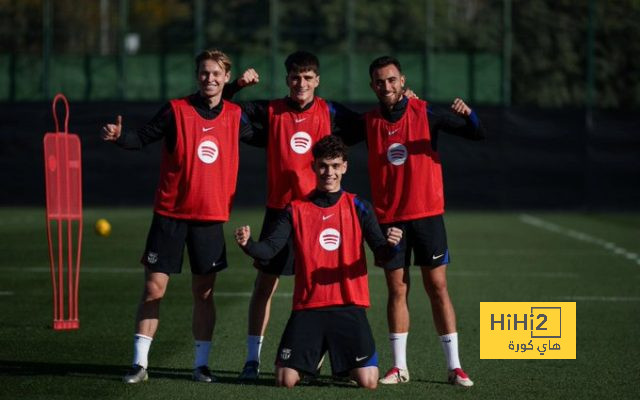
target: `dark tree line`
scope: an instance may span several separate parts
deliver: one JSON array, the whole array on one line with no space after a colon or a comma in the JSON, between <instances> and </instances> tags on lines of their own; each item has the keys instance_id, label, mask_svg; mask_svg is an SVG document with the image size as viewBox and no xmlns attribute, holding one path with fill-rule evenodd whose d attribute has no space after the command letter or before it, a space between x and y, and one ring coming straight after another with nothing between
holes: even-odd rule
<instances>
[{"instance_id":1,"label":"dark tree line","mask_svg":"<svg viewBox=\"0 0 640 400\"><path fill-rule=\"evenodd\" d=\"M204 43L235 53L269 54L273 39L277 38L277 52L283 54L298 48L341 54L353 51L363 54L426 52L428 43L430 52L481 52L502 55L504 32L503 21L503 0L326 0L309 1L287 0L269 1L243 0L203 1ZM551 107L584 106L587 86L587 42L590 0L512 0L512 104ZM194 52L194 20L195 0L98 0L82 2L71 0L50 0L52 5L54 53L101 53L118 51L121 4L127 4L126 31L139 33L141 39L141 52ZM595 55L595 105L602 108L640 108L640 0L594 0ZM0 0L0 54L42 52L43 21L43 0ZM277 24L271 18L273 4L277 4ZM106 19L100 9L108 6ZM274 25L278 31L274 36L271 29Z\"/></svg>"}]
</instances>

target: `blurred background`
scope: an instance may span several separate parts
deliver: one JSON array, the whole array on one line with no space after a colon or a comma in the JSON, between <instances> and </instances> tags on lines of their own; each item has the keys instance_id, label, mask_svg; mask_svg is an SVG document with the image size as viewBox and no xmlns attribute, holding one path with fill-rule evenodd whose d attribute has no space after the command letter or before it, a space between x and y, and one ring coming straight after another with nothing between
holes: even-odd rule
<instances>
[{"instance_id":1,"label":"blurred background","mask_svg":"<svg viewBox=\"0 0 640 400\"><path fill-rule=\"evenodd\" d=\"M368 64L377 56L389 54L400 58L408 85L423 99L447 107L455 96L461 97L476 110L489 132L484 142L470 142L443 134L439 145L444 167L446 196L450 208L515 209L638 210L640 201L640 0L595 1L543 0L415 0L411 1L351 0L299 1L197 0L0 0L0 178L3 182L0 205L44 205L42 134L54 131L50 99L60 91L71 101L70 131L79 134L83 144L85 205L151 205L159 168L160 143L139 152L128 152L99 141L99 128L122 113L126 129L134 129L148 120L167 99L187 95L195 90L193 56L203 48L220 48L232 57L234 76L247 67L256 67L262 79L259 85L240 92L234 100L267 99L286 96L284 57L299 48L317 53L321 63L319 95L364 112L376 106L375 96L368 87ZM264 205L265 151L242 146L237 203L241 205ZM355 146L345 187L368 196L365 146Z\"/></svg>"}]
</instances>

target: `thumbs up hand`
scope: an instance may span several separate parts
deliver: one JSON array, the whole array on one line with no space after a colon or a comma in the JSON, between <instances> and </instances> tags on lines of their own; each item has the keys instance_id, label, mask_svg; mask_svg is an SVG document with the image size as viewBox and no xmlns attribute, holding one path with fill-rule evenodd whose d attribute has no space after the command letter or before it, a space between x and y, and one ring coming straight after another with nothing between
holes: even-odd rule
<instances>
[{"instance_id":1,"label":"thumbs up hand","mask_svg":"<svg viewBox=\"0 0 640 400\"><path fill-rule=\"evenodd\" d=\"M116 124L106 124L102 129L101 136L104 141L116 141L120 137L122 129L122 116L118 115L116 119Z\"/></svg>"}]
</instances>

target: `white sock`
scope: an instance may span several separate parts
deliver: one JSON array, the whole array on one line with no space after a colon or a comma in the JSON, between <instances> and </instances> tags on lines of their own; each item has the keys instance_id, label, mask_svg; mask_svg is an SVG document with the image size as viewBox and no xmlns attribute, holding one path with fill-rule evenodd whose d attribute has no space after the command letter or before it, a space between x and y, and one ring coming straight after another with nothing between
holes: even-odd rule
<instances>
[{"instance_id":1,"label":"white sock","mask_svg":"<svg viewBox=\"0 0 640 400\"><path fill-rule=\"evenodd\" d=\"M392 351L393 363L394 366L401 369L407 369L406 354L408 332L403 333L389 333L389 338L391 346Z\"/></svg>"},{"instance_id":2,"label":"white sock","mask_svg":"<svg viewBox=\"0 0 640 400\"><path fill-rule=\"evenodd\" d=\"M195 340L195 355L194 368L202 366L208 366L208 362L211 345L211 341L203 341Z\"/></svg>"},{"instance_id":3,"label":"white sock","mask_svg":"<svg viewBox=\"0 0 640 400\"><path fill-rule=\"evenodd\" d=\"M260 355L264 336L247 335L247 348L248 352L246 361L255 361L260 362Z\"/></svg>"},{"instance_id":4,"label":"white sock","mask_svg":"<svg viewBox=\"0 0 640 400\"><path fill-rule=\"evenodd\" d=\"M458 337L457 332L441 335L440 339L442 346L447 362L449 371L457 368L461 368L458 352Z\"/></svg>"},{"instance_id":5,"label":"white sock","mask_svg":"<svg viewBox=\"0 0 640 400\"><path fill-rule=\"evenodd\" d=\"M133 365L139 365L146 369L147 369L148 365L148 355L151 344L153 338L144 335L138 334L134 334L134 350Z\"/></svg>"}]
</instances>

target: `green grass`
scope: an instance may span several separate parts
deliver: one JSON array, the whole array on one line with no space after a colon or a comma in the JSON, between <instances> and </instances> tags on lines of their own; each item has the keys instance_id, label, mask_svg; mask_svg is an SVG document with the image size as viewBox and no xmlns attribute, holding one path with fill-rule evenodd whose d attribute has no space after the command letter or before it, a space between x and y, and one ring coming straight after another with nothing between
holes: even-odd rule
<instances>
[{"instance_id":1,"label":"green grass","mask_svg":"<svg viewBox=\"0 0 640 400\"><path fill-rule=\"evenodd\" d=\"M150 209L86 209L80 292L80 330L63 332L51 330L52 306L43 209L0 209L0 399L49 399L124 398L149 399L205 398L228 399L291 399L516 398L637 398L640 373L637 356L640 345L640 265L637 261L640 250L640 214L530 213L548 225L538 226L526 222L521 213L449 212L446 217L452 260L449 272L449 288L456 307L462 364L477 384L467 391L444 384L446 364L434 330L428 303L416 268L412 271L415 283L411 293L411 329L408 359L412 379L409 384L378 388L373 392L340 386L324 375L317 385L298 387L289 391L273 387L273 361L279 338L290 311L292 279L284 279L272 304L272 316L263 350L263 374L258 386L239 385L235 379L244 361L247 306L255 272L248 258L231 243L231 228L248 222L258 232L263 210L236 210L227 230L229 269L219 275L216 287L218 316L210 365L221 381L216 385L195 384L189 380L192 362L190 273L173 276L162 305L161 324L150 354L150 381L140 385L123 385L120 380L131 360L133 319L142 284L142 270L138 264L151 216ZM479 360L479 301L573 301L577 302L577 360ZM368 313L380 355L382 373L390 364L385 311L386 289L381 271L371 267L370 286L373 305ZM108 219L114 228L108 239L93 234L92 225L100 216ZM575 239L569 229L589 235Z\"/></svg>"}]
</instances>

